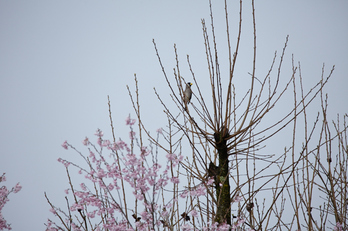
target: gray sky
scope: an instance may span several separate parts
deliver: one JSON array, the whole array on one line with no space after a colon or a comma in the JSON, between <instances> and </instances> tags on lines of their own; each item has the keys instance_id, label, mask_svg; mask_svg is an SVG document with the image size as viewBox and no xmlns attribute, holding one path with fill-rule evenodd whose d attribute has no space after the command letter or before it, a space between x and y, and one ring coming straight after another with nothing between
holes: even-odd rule
<instances>
[{"instance_id":1,"label":"gray sky","mask_svg":"<svg viewBox=\"0 0 348 231\"><path fill-rule=\"evenodd\" d=\"M153 87L157 88L164 97L168 93L151 40L155 39L167 71L170 75L175 64L173 46L176 42L182 67L182 75L191 78L186 63L186 54L189 54L196 76L207 77L207 71L201 27L201 19L205 18L209 26L209 14L208 1L154 1L61 1L0 1L0 130L2 134L0 141L1 152L0 173L6 172L8 188L19 182L24 188L17 194L12 194L2 213L14 230L42 230L47 218L52 217L44 197L45 191L55 203L64 205L64 189L68 187L64 167L56 161L60 157L78 161L77 155L64 150L61 146L65 139L78 147L82 147L81 141L87 136L93 140L95 130L100 127L110 139L107 99L109 94L118 136L125 136L127 131L123 121L130 112L134 116L126 88L127 83L133 88L133 76L135 72L139 79L144 121L154 130L166 124L165 117L153 120L154 114L162 112L162 107L155 102ZM347 113L348 57L348 1L256 1L257 44L257 75L264 75L268 70L275 50L281 52L286 36L290 35L284 70L285 77L290 74L291 54L295 56L295 62L301 61L302 75L307 88L320 79L321 69L325 61L327 74L333 65L337 65L334 74L326 89L329 95L330 114L334 120L336 113ZM252 28L249 2L245 2L243 8L243 33L237 73L246 76L251 70ZM221 63L226 54L225 38L226 38L222 3L214 3L215 24ZM234 42L237 29L238 5L229 4L231 35Z\"/></svg>"}]
</instances>

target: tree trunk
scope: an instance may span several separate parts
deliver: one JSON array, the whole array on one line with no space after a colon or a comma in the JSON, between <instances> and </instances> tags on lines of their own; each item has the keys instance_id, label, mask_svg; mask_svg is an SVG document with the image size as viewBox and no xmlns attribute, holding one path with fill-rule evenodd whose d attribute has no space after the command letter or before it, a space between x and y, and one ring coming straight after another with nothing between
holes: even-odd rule
<instances>
[{"instance_id":1,"label":"tree trunk","mask_svg":"<svg viewBox=\"0 0 348 231\"><path fill-rule=\"evenodd\" d=\"M228 169L229 165L227 149L227 139L226 139L229 135L228 130L222 127L220 131L214 134L215 142L218 153L219 167L219 171L217 171L216 182L216 194L218 202L217 205L216 217L215 220L220 224L225 222L231 225L231 211L230 190L229 177L229 173Z\"/></svg>"}]
</instances>

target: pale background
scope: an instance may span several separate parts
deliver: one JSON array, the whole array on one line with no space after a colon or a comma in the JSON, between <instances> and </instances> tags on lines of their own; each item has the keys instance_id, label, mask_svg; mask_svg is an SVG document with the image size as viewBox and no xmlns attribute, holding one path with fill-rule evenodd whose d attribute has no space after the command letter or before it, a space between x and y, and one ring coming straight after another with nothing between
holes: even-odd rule
<instances>
[{"instance_id":1,"label":"pale background","mask_svg":"<svg viewBox=\"0 0 348 231\"><path fill-rule=\"evenodd\" d=\"M65 170L56 160L60 157L78 161L77 155L62 148L61 144L66 140L78 147L82 147L81 141L87 136L94 140L93 133L98 128L104 130L107 138L111 138L108 117L107 95L110 95L117 136L127 136L124 120L129 113L134 116L126 88L126 83L134 90L133 78L134 72L138 75L144 120L154 133L157 128L165 126L166 120L164 116L158 117L162 110L153 93L153 87L157 87L164 98L168 92L153 48L152 39L156 40L165 67L170 76L175 65L173 43L177 44L183 75L191 81L186 62L186 53L190 56L196 76L207 76L200 19L205 18L210 25L208 1L115 1L13 1L1 0L0 5L0 112L1 149L0 174L6 172L7 179L6 186L10 187L19 182L24 188L17 194L12 194L3 211L3 215L15 231L26 230L43 230L47 218L52 216L44 197L45 191L56 204L64 206L64 190L67 186ZM325 91L329 93L330 119L335 119L336 113L347 113L348 23L348 1L330 1L256 1L257 45L257 70L261 76L267 72L275 50L281 52L286 36L290 35L283 73L289 75L292 53L296 63L301 60L302 72L307 88L320 79L322 64L326 64L326 73L336 64L335 72ZM243 31L238 71L247 78L251 68L251 60L246 58L252 51L252 28L250 10L250 2L246 1L243 6ZM220 1L213 4L216 32L222 57L226 54L223 6ZM231 34L234 43L237 29L238 7L237 0L229 4Z\"/></svg>"}]
</instances>

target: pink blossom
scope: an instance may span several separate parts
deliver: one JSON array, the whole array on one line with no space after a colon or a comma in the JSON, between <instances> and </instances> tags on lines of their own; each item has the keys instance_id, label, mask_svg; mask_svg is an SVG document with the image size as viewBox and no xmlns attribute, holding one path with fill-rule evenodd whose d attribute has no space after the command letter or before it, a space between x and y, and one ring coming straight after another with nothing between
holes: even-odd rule
<instances>
[{"instance_id":1,"label":"pink blossom","mask_svg":"<svg viewBox=\"0 0 348 231\"><path fill-rule=\"evenodd\" d=\"M69 162L60 158L58 158L58 162L62 163L65 167L67 167L71 164Z\"/></svg>"},{"instance_id":2,"label":"pink blossom","mask_svg":"<svg viewBox=\"0 0 348 231\"><path fill-rule=\"evenodd\" d=\"M97 140L98 145L101 146L102 146L102 140L100 136Z\"/></svg>"},{"instance_id":3,"label":"pink blossom","mask_svg":"<svg viewBox=\"0 0 348 231\"><path fill-rule=\"evenodd\" d=\"M87 189L86 185L83 183L81 183L80 186L82 190L86 191Z\"/></svg>"},{"instance_id":4,"label":"pink blossom","mask_svg":"<svg viewBox=\"0 0 348 231\"><path fill-rule=\"evenodd\" d=\"M180 163L182 161L184 157L181 155L179 155L178 160Z\"/></svg>"},{"instance_id":5,"label":"pink blossom","mask_svg":"<svg viewBox=\"0 0 348 231\"><path fill-rule=\"evenodd\" d=\"M172 207L172 203L168 203L165 207L168 209L171 207Z\"/></svg>"},{"instance_id":6,"label":"pink blossom","mask_svg":"<svg viewBox=\"0 0 348 231\"><path fill-rule=\"evenodd\" d=\"M86 146L89 144L89 139L87 137L81 142Z\"/></svg>"},{"instance_id":7,"label":"pink blossom","mask_svg":"<svg viewBox=\"0 0 348 231\"><path fill-rule=\"evenodd\" d=\"M233 198L232 202L240 202L243 198L241 196L237 195Z\"/></svg>"},{"instance_id":8,"label":"pink blossom","mask_svg":"<svg viewBox=\"0 0 348 231\"><path fill-rule=\"evenodd\" d=\"M95 158L95 155L91 150L90 153L89 157L91 158Z\"/></svg>"},{"instance_id":9,"label":"pink blossom","mask_svg":"<svg viewBox=\"0 0 348 231\"><path fill-rule=\"evenodd\" d=\"M221 223L218 227L218 230L221 231L226 231L230 230L230 225L229 225L225 223L222 224Z\"/></svg>"},{"instance_id":10,"label":"pink blossom","mask_svg":"<svg viewBox=\"0 0 348 231\"><path fill-rule=\"evenodd\" d=\"M120 140L116 142L116 144L118 148L119 149L123 149L127 147L127 145L124 141Z\"/></svg>"},{"instance_id":11,"label":"pink blossom","mask_svg":"<svg viewBox=\"0 0 348 231\"><path fill-rule=\"evenodd\" d=\"M236 226L237 224L237 227L241 226L245 221L245 219L243 219L239 218L237 221Z\"/></svg>"},{"instance_id":12,"label":"pink blossom","mask_svg":"<svg viewBox=\"0 0 348 231\"><path fill-rule=\"evenodd\" d=\"M111 150L115 151L119 150L118 145L117 147L116 143L112 143L112 145L110 147Z\"/></svg>"},{"instance_id":13,"label":"pink blossom","mask_svg":"<svg viewBox=\"0 0 348 231\"><path fill-rule=\"evenodd\" d=\"M64 166L67 168L70 164L71 163L67 161L63 161Z\"/></svg>"},{"instance_id":14,"label":"pink blossom","mask_svg":"<svg viewBox=\"0 0 348 231\"><path fill-rule=\"evenodd\" d=\"M207 231L227 231L231 229L231 226L225 223L221 224L217 223L218 222L213 222L212 224L208 223L207 226L203 227L202 230ZM232 230L234 229L232 226Z\"/></svg>"},{"instance_id":15,"label":"pink blossom","mask_svg":"<svg viewBox=\"0 0 348 231\"><path fill-rule=\"evenodd\" d=\"M91 212L87 213L87 216L91 218L94 218L95 216L96 211Z\"/></svg>"},{"instance_id":16,"label":"pink blossom","mask_svg":"<svg viewBox=\"0 0 348 231\"><path fill-rule=\"evenodd\" d=\"M67 141L64 141L64 143L62 145L63 148L67 150L68 149L68 145Z\"/></svg>"},{"instance_id":17,"label":"pink blossom","mask_svg":"<svg viewBox=\"0 0 348 231\"><path fill-rule=\"evenodd\" d=\"M114 187L111 183L108 185L108 188L111 192L114 188Z\"/></svg>"},{"instance_id":18,"label":"pink blossom","mask_svg":"<svg viewBox=\"0 0 348 231\"><path fill-rule=\"evenodd\" d=\"M181 226L181 230L184 231L190 231L194 229L188 224L185 224Z\"/></svg>"},{"instance_id":19,"label":"pink blossom","mask_svg":"<svg viewBox=\"0 0 348 231\"><path fill-rule=\"evenodd\" d=\"M196 217L198 216L198 214L196 210L193 210L190 212L191 216Z\"/></svg>"},{"instance_id":20,"label":"pink blossom","mask_svg":"<svg viewBox=\"0 0 348 231\"><path fill-rule=\"evenodd\" d=\"M148 221L148 219L150 216L151 215L147 213L149 212L144 211L142 212L141 213L141 218L146 221L147 219Z\"/></svg>"},{"instance_id":21,"label":"pink blossom","mask_svg":"<svg viewBox=\"0 0 348 231\"><path fill-rule=\"evenodd\" d=\"M177 184L180 182L179 178L177 177L172 177L171 180L172 183Z\"/></svg>"},{"instance_id":22,"label":"pink blossom","mask_svg":"<svg viewBox=\"0 0 348 231\"><path fill-rule=\"evenodd\" d=\"M14 188L14 193L16 193L20 191L22 187L23 186L18 185L20 184L18 182Z\"/></svg>"},{"instance_id":23,"label":"pink blossom","mask_svg":"<svg viewBox=\"0 0 348 231\"><path fill-rule=\"evenodd\" d=\"M66 194L69 194L69 189L66 189L64 190Z\"/></svg>"},{"instance_id":24,"label":"pink blossom","mask_svg":"<svg viewBox=\"0 0 348 231\"><path fill-rule=\"evenodd\" d=\"M143 194L139 194L141 193L135 195L135 196L138 200L142 201L144 198Z\"/></svg>"},{"instance_id":25,"label":"pink blossom","mask_svg":"<svg viewBox=\"0 0 348 231\"><path fill-rule=\"evenodd\" d=\"M161 213L161 216L165 218L166 217L170 214L169 213L167 210L163 210Z\"/></svg>"},{"instance_id":26,"label":"pink blossom","mask_svg":"<svg viewBox=\"0 0 348 231\"><path fill-rule=\"evenodd\" d=\"M111 145L109 144L111 144L109 140L104 140L102 144L102 146L107 147Z\"/></svg>"},{"instance_id":27,"label":"pink blossom","mask_svg":"<svg viewBox=\"0 0 348 231\"><path fill-rule=\"evenodd\" d=\"M169 161L172 161L176 159L176 155L174 154L168 153L166 156Z\"/></svg>"},{"instance_id":28,"label":"pink blossom","mask_svg":"<svg viewBox=\"0 0 348 231\"><path fill-rule=\"evenodd\" d=\"M185 198L186 198L189 192L190 191L185 190L181 195L180 193L180 197Z\"/></svg>"},{"instance_id":29,"label":"pink blossom","mask_svg":"<svg viewBox=\"0 0 348 231\"><path fill-rule=\"evenodd\" d=\"M196 197L202 196L206 194L206 188L202 185L199 186L195 189L191 191L190 192L191 196L198 196Z\"/></svg>"},{"instance_id":30,"label":"pink blossom","mask_svg":"<svg viewBox=\"0 0 348 231\"><path fill-rule=\"evenodd\" d=\"M212 185L214 182L214 178L212 177L210 178L209 179L207 183L208 186Z\"/></svg>"},{"instance_id":31,"label":"pink blossom","mask_svg":"<svg viewBox=\"0 0 348 231\"><path fill-rule=\"evenodd\" d=\"M126 125L132 125L130 126L135 125L133 124L137 121L135 119L131 119L130 116L130 114L126 119Z\"/></svg>"},{"instance_id":32,"label":"pink blossom","mask_svg":"<svg viewBox=\"0 0 348 231\"><path fill-rule=\"evenodd\" d=\"M54 214L56 214L56 210L52 208L50 210L48 210Z\"/></svg>"},{"instance_id":33,"label":"pink blossom","mask_svg":"<svg viewBox=\"0 0 348 231\"><path fill-rule=\"evenodd\" d=\"M142 156L146 156L151 153L150 152L147 148L148 147L143 146L142 148L141 146L141 154Z\"/></svg>"},{"instance_id":34,"label":"pink blossom","mask_svg":"<svg viewBox=\"0 0 348 231\"><path fill-rule=\"evenodd\" d=\"M103 132L98 128L95 134L97 136L100 138L103 136Z\"/></svg>"},{"instance_id":35,"label":"pink blossom","mask_svg":"<svg viewBox=\"0 0 348 231\"><path fill-rule=\"evenodd\" d=\"M157 133L162 134L163 134L162 128L158 128L156 131Z\"/></svg>"},{"instance_id":36,"label":"pink blossom","mask_svg":"<svg viewBox=\"0 0 348 231\"><path fill-rule=\"evenodd\" d=\"M334 230L341 231L343 231L342 223L341 225L338 221L334 227Z\"/></svg>"},{"instance_id":37,"label":"pink blossom","mask_svg":"<svg viewBox=\"0 0 348 231\"><path fill-rule=\"evenodd\" d=\"M4 172L3 174L0 178L0 182L5 181L6 181L6 177Z\"/></svg>"},{"instance_id":38,"label":"pink blossom","mask_svg":"<svg viewBox=\"0 0 348 231\"><path fill-rule=\"evenodd\" d=\"M0 189L0 197L3 201L4 202L10 201L9 200L7 197L7 196L9 193L9 192L6 186L2 186ZM1 203L2 201L0 199L0 201Z\"/></svg>"},{"instance_id":39,"label":"pink blossom","mask_svg":"<svg viewBox=\"0 0 348 231\"><path fill-rule=\"evenodd\" d=\"M136 134L134 131L130 131L129 133L129 137L132 141L135 137L135 133Z\"/></svg>"}]
</instances>

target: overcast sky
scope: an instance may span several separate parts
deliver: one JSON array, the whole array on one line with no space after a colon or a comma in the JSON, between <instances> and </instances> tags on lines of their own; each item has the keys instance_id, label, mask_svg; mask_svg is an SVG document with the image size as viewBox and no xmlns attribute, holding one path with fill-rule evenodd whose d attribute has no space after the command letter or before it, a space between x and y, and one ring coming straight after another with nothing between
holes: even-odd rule
<instances>
[{"instance_id":1,"label":"overcast sky","mask_svg":"<svg viewBox=\"0 0 348 231\"><path fill-rule=\"evenodd\" d=\"M155 0L145 1L89 1L15 1L1 0L0 5L0 109L1 152L0 173L6 172L8 188L19 182L24 188L17 194L13 194L3 210L3 215L15 231L24 230L43 230L47 217L53 218L44 197L44 191L58 204L64 205L64 190L67 186L65 170L56 160L60 157L72 160L79 160L74 153L62 149L61 144L66 140L78 147L82 146L81 141L87 136L92 138L97 127L104 130L107 138L111 138L108 117L107 95L110 95L117 136L124 136L128 130L124 127L124 120L129 113L134 116L126 88L126 83L134 90L133 77L135 72L138 76L144 120L154 132L156 128L165 126L166 118L157 116L162 110L153 93L153 86L164 96L168 93L152 43L155 38L164 65L170 75L175 64L173 46L176 42L182 67L182 75L192 81L186 63L186 54L190 56L196 76L208 77L200 19L205 18L209 26L209 1L198 0L162 1ZM256 1L257 47L257 75L264 75L269 67L275 50L281 52L286 36L290 35L284 72L290 73L291 55L294 54L295 62L301 61L302 74L308 87L320 79L322 65L325 63L327 74L332 66L336 65L335 72L326 89L329 94L329 103L333 118L338 113L348 113L347 88L348 82L348 2L344 0L330 1ZM249 0L244 2L243 9L243 29L238 72L246 77L251 70L251 60L247 58L252 51L252 29ZM225 38L224 9L222 3L214 3L215 24L218 47L223 59L226 49ZM238 20L238 4L234 1L229 6L231 36L235 42Z\"/></svg>"}]
</instances>

